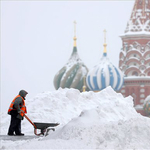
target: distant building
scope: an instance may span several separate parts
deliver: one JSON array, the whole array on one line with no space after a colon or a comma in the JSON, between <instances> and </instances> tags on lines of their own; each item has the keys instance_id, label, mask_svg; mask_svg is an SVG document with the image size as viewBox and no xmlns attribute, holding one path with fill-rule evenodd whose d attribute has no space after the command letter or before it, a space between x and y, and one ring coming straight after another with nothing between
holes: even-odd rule
<instances>
[{"instance_id":1,"label":"distant building","mask_svg":"<svg viewBox=\"0 0 150 150\"><path fill-rule=\"evenodd\" d=\"M131 14L130 20L128 21L127 26L123 35L121 35L122 43L122 48L120 52L119 61L119 66L122 71L125 75L124 81L124 85L120 91L125 97L131 95L134 99L134 103L136 110L142 114L142 115L146 115L143 109L143 105L144 101L149 94L150 96L150 0L135 0L135 2L132 13Z\"/></svg>"}]
</instances>

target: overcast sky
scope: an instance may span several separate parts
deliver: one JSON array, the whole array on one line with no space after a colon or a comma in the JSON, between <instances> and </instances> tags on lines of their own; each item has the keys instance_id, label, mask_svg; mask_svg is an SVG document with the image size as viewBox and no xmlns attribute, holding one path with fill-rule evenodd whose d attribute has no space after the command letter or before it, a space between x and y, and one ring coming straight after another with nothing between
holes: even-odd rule
<instances>
[{"instance_id":1,"label":"overcast sky","mask_svg":"<svg viewBox=\"0 0 150 150\"><path fill-rule=\"evenodd\" d=\"M76 28L77 44L78 54L87 67L90 69L99 62L103 52L104 35L103 31L105 28L107 32L106 37L108 57L113 64L118 67L119 61L119 53L122 46L122 42L119 36L123 34L131 14L134 3L134 0L128 1L21 1L2 1L1 4L1 111L6 112L11 102L21 89L28 91L27 99L33 98L37 94L46 91L54 91L53 79L55 75L67 62L72 52L73 48L74 25L73 23L75 19L77 23Z\"/></svg>"}]
</instances>

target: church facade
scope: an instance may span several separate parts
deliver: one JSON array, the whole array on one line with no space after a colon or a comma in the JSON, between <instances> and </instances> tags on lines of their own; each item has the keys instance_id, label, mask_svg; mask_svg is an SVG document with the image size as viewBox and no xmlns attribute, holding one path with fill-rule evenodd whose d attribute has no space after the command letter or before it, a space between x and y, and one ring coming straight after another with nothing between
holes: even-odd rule
<instances>
[{"instance_id":1,"label":"church facade","mask_svg":"<svg viewBox=\"0 0 150 150\"><path fill-rule=\"evenodd\" d=\"M133 97L134 101L134 105L137 111L143 115L146 115L143 109L143 105L144 101L150 93L150 0L135 0L135 3L132 11L131 16L127 24L127 26L123 35L121 35L122 43L122 48L120 52L119 59L119 67L125 75L124 80L124 85L120 91L125 97L130 95Z\"/></svg>"}]
</instances>

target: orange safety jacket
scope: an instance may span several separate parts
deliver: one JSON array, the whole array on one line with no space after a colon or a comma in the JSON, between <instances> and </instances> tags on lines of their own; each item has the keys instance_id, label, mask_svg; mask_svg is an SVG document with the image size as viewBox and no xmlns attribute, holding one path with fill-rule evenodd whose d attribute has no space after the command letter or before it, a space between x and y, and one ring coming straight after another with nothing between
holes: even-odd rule
<instances>
[{"instance_id":1,"label":"orange safety jacket","mask_svg":"<svg viewBox=\"0 0 150 150\"><path fill-rule=\"evenodd\" d=\"M11 103L9 109L8 108L8 113L12 110L16 110L18 109L14 109L13 106L16 99L16 98L21 97L23 102L23 104L20 109L21 110L20 115L23 117L26 112L27 114L27 112L24 99L19 95L15 97Z\"/></svg>"}]
</instances>

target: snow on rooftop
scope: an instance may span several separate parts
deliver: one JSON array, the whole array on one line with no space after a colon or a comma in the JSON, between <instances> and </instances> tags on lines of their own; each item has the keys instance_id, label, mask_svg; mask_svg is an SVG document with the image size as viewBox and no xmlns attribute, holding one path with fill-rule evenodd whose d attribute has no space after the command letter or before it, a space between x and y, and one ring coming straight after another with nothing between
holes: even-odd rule
<instances>
[{"instance_id":1,"label":"snow on rooftop","mask_svg":"<svg viewBox=\"0 0 150 150\"><path fill-rule=\"evenodd\" d=\"M128 80L150 80L150 76L127 76L129 77L125 77L123 78L127 81Z\"/></svg>"},{"instance_id":2,"label":"snow on rooftop","mask_svg":"<svg viewBox=\"0 0 150 150\"><path fill-rule=\"evenodd\" d=\"M149 36L148 37L150 36L150 32L144 31L132 32L130 31L126 33L120 35L120 37L130 36L132 37L143 36L141 35L145 36Z\"/></svg>"}]
</instances>

